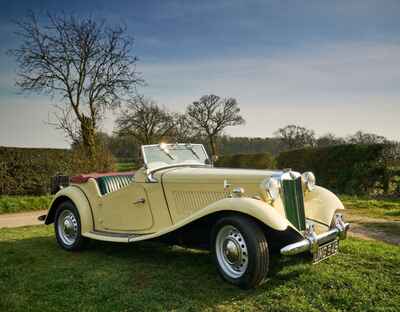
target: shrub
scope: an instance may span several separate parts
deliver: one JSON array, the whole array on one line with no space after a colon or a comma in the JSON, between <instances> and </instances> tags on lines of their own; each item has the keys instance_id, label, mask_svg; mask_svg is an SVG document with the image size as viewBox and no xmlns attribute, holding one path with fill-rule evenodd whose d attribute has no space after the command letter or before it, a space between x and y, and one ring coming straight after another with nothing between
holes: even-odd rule
<instances>
[{"instance_id":1,"label":"shrub","mask_svg":"<svg viewBox=\"0 0 400 312\"><path fill-rule=\"evenodd\" d=\"M275 161L271 154L267 153L259 153L255 154L238 154L226 156L221 156L215 163L215 167L241 168L262 169L270 169L275 168Z\"/></svg>"},{"instance_id":2,"label":"shrub","mask_svg":"<svg viewBox=\"0 0 400 312\"><path fill-rule=\"evenodd\" d=\"M111 153L106 149L101 147L97 150L95 162L93 163L86 158L84 153L78 146L72 150L62 149L26 148L20 148L0 147L0 195L41 195L49 193L50 189L50 178L56 175L71 175L93 171L103 172L114 170L115 164Z\"/></svg>"},{"instance_id":3,"label":"shrub","mask_svg":"<svg viewBox=\"0 0 400 312\"><path fill-rule=\"evenodd\" d=\"M341 145L318 148L307 148L283 152L278 156L277 161L278 167L283 168L291 168L294 170L302 172L307 171L313 171L317 178L319 185L329 188L336 192L346 194L361 194L382 193L387 191L388 180L391 176L385 157L386 153L387 145L376 144L374 145Z\"/></svg>"},{"instance_id":4,"label":"shrub","mask_svg":"<svg viewBox=\"0 0 400 312\"><path fill-rule=\"evenodd\" d=\"M19 195L25 194L30 195L38 195L47 193L51 176L66 172L70 174L70 151L61 149L18 148L0 147L0 194Z\"/></svg>"},{"instance_id":5,"label":"shrub","mask_svg":"<svg viewBox=\"0 0 400 312\"><path fill-rule=\"evenodd\" d=\"M72 149L71 158L71 171L75 173L87 173L96 171L97 172L110 172L115 170L116 164L114 159L110 151L106 147L102 145L96 146L94 159L89 158L86 154L85 149L81 146L76 146Z\"/></svg>"}]
</instances>

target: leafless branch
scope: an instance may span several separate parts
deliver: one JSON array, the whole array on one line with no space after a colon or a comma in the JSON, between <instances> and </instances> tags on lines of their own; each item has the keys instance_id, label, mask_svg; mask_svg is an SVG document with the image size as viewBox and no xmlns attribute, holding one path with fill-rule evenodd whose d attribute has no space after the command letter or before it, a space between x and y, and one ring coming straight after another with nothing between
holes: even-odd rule
<instances>
[{"instance_id":1,"label":"leafless branch","mask_svg":"<svg viewBox=\"0 0 400 312\"><path fill-rule=\"evenodd\" d=\"M217 154L216 153L215 140L218 135L220 135L225 128L231 126L241 125L246 122L240 114L240 109L235 98L228 98L222 99L218 96L212 94L201 97L199 101L195 102L188 106L187 113L192 122L193 128L202 133L208 138L213 155Z\"/></svg>"},{"instance_id":2,"label":"leafless branch","mask_svg":"<svg viewBox=\"0 0 400 312\"><path fill-rule=\"evenodd\" d=\"M162 140L170 136L174 128L174 121L173 116L160 107L151 99L141 96L137 96L131 99L116 121L119 134L122 135L132 135L139 143L144 144L158 143Z\"/></svg>"},{"instance_id":3,"label":"leafless branch","mask_svg":"<svg viewBox=\"0 0 400 312\"><path fill-rule=\"evenodd\" d=\"M38 17L31 11L24 19L16 22L18 26L17 34L21 41L19 48L8 51L15 57L19 66L17 84L23 91L43 92L59 97L65 108L62 114L56 113L53 117L58 118L57 127L64 130L71 139L70 123L73 118L81 124L89 119L91 124L95 129L107 109L118 107L120 102L129 98L133 95L137 85L144 82L136 70L137 57L132 55L133 40L126 35L126 28L121 26L110 27L102 20L91 18L79 18L73 15L57 14L49 14L40 23Z\"/></svg>"}]
</instances>

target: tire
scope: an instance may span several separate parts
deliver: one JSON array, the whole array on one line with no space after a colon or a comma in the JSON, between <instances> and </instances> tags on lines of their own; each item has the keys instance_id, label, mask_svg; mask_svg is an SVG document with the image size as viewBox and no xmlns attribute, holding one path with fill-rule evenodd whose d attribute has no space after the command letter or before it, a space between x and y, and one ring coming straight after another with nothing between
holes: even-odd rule
<instances>
[{"instance_id":1,"label":"tire","mask_svg":"<svg viewBox=\"0 0 400 312\"><path fill-rule=\"evenodd\" d=\"M54 225L56 237L58 243L60 247L68 251L77 251L83 249L88 241L88 238L83 237L81 234L81 225L79 213L74 204L70 201L63 201L57 208L55 216L55 220Z\"/></svg>"},{"instance_id":2,"label":"tire","mask_svg":"<svg viewBox=\"0 0 400 312\"><path fill-rule=\"evenodd\" d=\"M214 261L221 277L225 280L244 289L249 289L260 285L267 276L269 264L269 253L267 241L264 233L258 223L246 216L233 215L221 218L215 224L212 230L211 237L211 244Z\"/></svg>"}]
</instances>

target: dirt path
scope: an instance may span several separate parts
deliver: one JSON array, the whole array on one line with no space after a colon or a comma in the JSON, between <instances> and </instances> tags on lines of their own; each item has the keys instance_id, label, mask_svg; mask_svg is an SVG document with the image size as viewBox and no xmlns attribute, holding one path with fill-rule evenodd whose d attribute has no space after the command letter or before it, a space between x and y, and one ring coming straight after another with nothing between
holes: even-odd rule
<instances>
[{"instance_id":1,"label":"dirt path","mask_svg":"<svg viewBox=\"0 0 400 312\"><path fill-rule=\"evenodd\" d=\"M40 221L39 222L38 217L47 213L47 210L39 210L41 211L27 212L18 213L2 214L0 216L0 228L7 228L24 226L33 225L39 225L44 223Z\"/></svg>"},{"instance_id":2,"label":"dirt path","mask_svg":"<svg viewBox=\"0 0 400 312\"><path fill-rule=\"evenodd\" d=\"M351 223L351 227L349 232L349 236L370 240L378 240L397 245L400 245L400 221L390 221L383 219L373 218L351 214L352 213L345 213L345 217L347 221Z\"/></svg>"}]
</instances>

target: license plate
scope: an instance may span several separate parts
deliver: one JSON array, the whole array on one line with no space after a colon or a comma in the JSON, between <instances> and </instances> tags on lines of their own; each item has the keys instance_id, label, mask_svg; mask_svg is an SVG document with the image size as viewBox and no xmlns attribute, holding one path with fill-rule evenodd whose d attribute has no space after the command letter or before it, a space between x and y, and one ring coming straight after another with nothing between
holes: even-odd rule
<instances>
[{"instance_id":1,"label":"license plate","mask_svg":"<svg viewBox=\"0 0 400 312\"><path fill-rule=\"evenodd\" d=\"M339 243L338 239L323 245L319 246L318 250L313 256L313 263L317 263L324 260L325 259L338 253L339 247Z\"/></svg>"}]
</instances>

